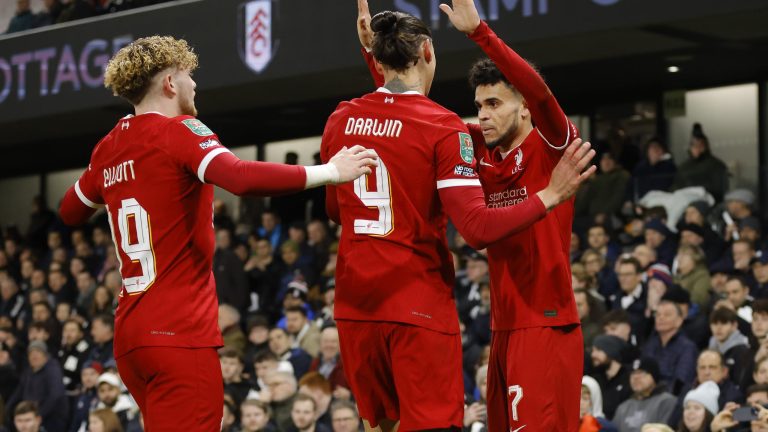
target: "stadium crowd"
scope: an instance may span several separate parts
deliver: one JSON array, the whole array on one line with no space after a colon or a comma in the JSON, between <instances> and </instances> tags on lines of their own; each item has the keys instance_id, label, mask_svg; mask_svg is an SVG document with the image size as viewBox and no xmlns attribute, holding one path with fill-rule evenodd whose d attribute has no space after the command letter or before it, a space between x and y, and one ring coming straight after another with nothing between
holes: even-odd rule
<instances>
[{"instance_id":1,"label":"stadium crowd","mask_svg":"<svg viewBox=\"0 0 768 432\"><path fill-rule=\"evenodd\" d=\"M572 250L573 286L584 334L585 364L581 403L581 431L768 431L768 411L757 406L768 403L768 253L751 190L729 190L726 166L711 151L702 127L694 126L687 161L675 163L662 140L652 139L641 149L620 135L601 147L600 172L577 194ZM327 220L322 189L270 199L245 198L241 215L234 219L220 200L214 203L216 246L213 269L220 303L218 321L226 345L218 351L225 390L223 431L358 431L361 426L339 354L338 332L333 321L334 279L339 228ZM0 396L5 429L27 431L142 431L140 411L121 382L113 355L114 313L122 283L108 222L102 211L87 226L70 230L36 198L26 234L10 226L4 231L0 262ZM456 262L455 298L461 323L466 401L464 424L467 432L485 431L486 376L490 341L490 292L486 254L470 249L451 228L447 234ZM296 155L289 152L285 162L295 163Z\"/></svg>"},{"instance_id":2,"label":"stadium crowd","mask_svg":"<svg viewBox=\"0 0 768 432\"><path fill-rule=\"evenodd\" d=\"M165 2L171 0L44 0L42 10L33 14L29 0L16 0L17 8L5 32L7 34L81 19Z\"/></svg>"}]
</instances>

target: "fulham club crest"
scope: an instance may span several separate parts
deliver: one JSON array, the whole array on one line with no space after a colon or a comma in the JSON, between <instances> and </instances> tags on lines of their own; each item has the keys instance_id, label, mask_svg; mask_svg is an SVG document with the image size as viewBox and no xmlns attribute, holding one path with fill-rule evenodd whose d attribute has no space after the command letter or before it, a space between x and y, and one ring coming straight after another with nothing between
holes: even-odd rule
<instances>
[{"instance_id":1,"label":"fulham club crest","mask_svg":"<svg viewBox=\"0 0 768 432\"><path fill-rule=\"evenodd\" d=\"M252 71L258 74L264 71L269 64L276 52L278 44L273 35L273 29L276 13L276 2L272 0L252 0L241 5L240 18L241 22L240 43L240 52L242 60Z\"/></svg>"}]
</instances>

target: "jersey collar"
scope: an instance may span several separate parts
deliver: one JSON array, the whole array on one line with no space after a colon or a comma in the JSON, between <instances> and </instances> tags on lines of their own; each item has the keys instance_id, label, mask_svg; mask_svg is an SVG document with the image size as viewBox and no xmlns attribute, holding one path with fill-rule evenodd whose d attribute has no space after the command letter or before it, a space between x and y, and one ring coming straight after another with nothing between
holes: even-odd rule
<instances>
[{"instance_id":1,"label":"jersey collar","mask_svg":"<svg viewBox=\"0 0 768 432\"><path fill-rule=\"evenodd\" d=\"M380 87L375 91L378 93L395 94L386 88L384 87ZM422 94L416 91L405 91L407 92L400 93L396 93L396 94L401 95L418 95L423 96Z\"/></svg>"}]
</instances>

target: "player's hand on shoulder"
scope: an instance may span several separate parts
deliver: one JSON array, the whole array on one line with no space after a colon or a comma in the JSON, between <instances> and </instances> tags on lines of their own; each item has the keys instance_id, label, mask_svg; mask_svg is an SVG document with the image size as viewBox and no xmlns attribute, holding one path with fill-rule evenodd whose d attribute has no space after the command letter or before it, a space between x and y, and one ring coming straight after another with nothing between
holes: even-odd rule
<instances>
[{"instance_id":1,"label":"player's hand on shoulder","mask_svg":"<svg viewBox=\"0 0 768 432\"><path fill-rule=\"evenodd\" d=\"M378 166L378 157L375 151L367 149L360 145L356 145L350 148L344 147L330 159L329 163L333 165L338 172L338 180L333 182L336 184L349 182L372 172L372 167Z\"/></svg>"},{"instance_id":2,"label":"player's hand on shoulder","mask_svg":"<svg viewBox=\"0 0 768 432\"><path fill-rule=\"evenodd\" d=\"M477 10L473 0L452 0L452 7L446 4L440 4L440 8L448 17L455 28L467 34L470 34L474 32L480 24L481 21Z\"/></svg>"},{"instance_id":3,"label":"player's hand on shoulder","mask_svg":"<svg viewBox=\"0 0 768 432\"><path fill-rule=\"evenodd\" d=\"M366 50L370 50L372 48L373 32L370 25L371 21L371 15L369 9L367 0L357 0L358 9L357 26L358 35L361 44Z\"/></svg>"},{"instance_id":4,"label":"player's hand on shoulder","mask_svg":"<svg viewBox=\"0 0 768 432\"><path fill-rule=\"evenodd\" d=\"M592 175L596 170L595 165L589 166L595 155L595 151L591 148L591 144L587 142L583 142L579 137L568 146L561 159L554 169L551 176L549 185L539 193L539 197L547 208L550 209L573 196L580 185Z\"/></svg>"}]
</instances>

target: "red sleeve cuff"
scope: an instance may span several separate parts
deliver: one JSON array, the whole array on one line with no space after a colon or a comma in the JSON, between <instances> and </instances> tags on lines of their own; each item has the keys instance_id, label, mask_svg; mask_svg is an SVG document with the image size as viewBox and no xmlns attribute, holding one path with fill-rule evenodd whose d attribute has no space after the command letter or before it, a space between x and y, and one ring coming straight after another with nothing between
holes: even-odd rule
<instances>
[{"instance_id":1,"label":"red sleeve cuff","mask_svg":"<svg viewBox=\"0 0 768 432\"><path fill-rule=\"evenodd\" d=\"M479 38L480 39L488 35L492 31L488 25L485 21L481 20L480 24L478 26L472 33L467 36L475 42L479 42Z\"/></svg>"}]
</instances>

